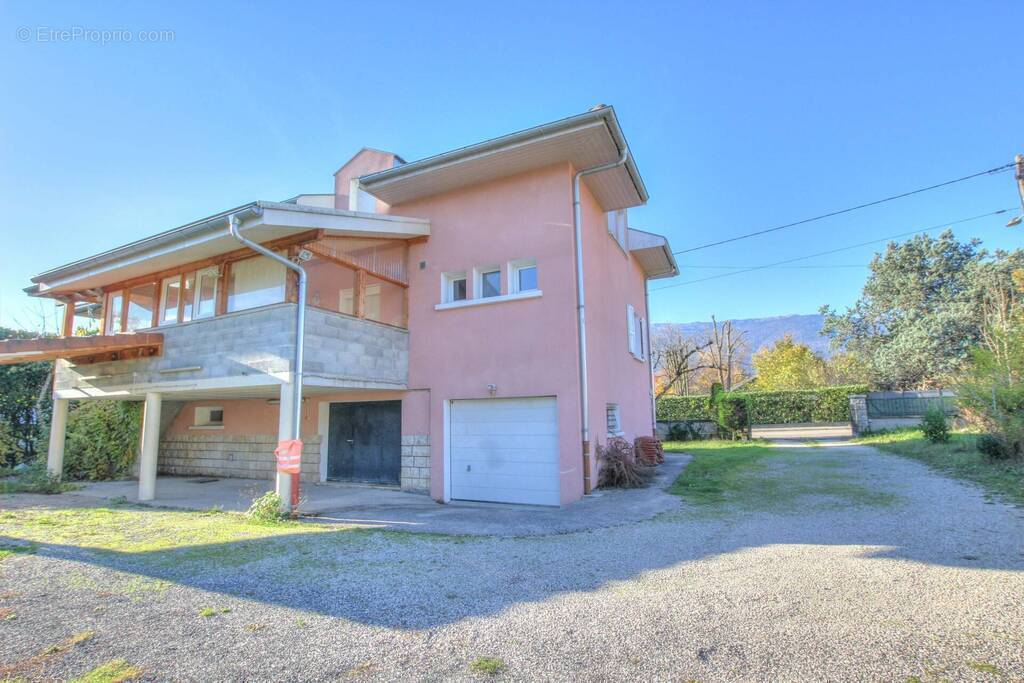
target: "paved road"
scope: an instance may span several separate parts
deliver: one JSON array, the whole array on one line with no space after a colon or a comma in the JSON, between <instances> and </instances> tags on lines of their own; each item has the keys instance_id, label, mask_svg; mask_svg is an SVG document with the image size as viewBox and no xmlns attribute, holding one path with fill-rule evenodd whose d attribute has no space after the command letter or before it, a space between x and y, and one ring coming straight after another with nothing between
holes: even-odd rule
<instances>
[{"instance_id":1,"label":"paved road","mask_svg":"<svg viewBox=\"0 0 1024 683\"><path fill-rule=\"evenodd\" d=\"M43 548L35 555L15 556L0 563L0 593L19 618L0 622L0 662L19 662L82 629L95 630L95 638L48 664L46 676L65 679L107 659L124 657L155 680L392 680L481 679L469 666L477 657L498 657L507 668L495 680L909 680L1024 680L1024 519L1020 510L988 501L977 489L933 473L920 464L863 447L829 446L800 452L779 448L780 458L766 476L796 478L795 496L765 510L742 504L668 512L655 519L594 531L525 538L459 538L372 533L346 545L305 537L261 562L226 555L220 565L201 570L126 557L110 561L74 548ZM197 609L211 605L232 610L209 618L197 618ZM828 491L811 485L828 471ZM880 494L858 502L860 486ZM153 577L170 582L147 589Z\"/></svg>"}]
</instances>

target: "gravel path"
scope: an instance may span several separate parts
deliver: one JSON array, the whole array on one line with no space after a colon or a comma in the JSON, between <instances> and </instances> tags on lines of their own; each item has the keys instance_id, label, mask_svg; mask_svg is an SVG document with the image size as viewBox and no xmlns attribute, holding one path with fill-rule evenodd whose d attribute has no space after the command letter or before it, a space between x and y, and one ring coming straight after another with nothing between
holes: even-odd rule
<instances>
[{"instance_id":1,"label":"gravel path","mask_svg":"<svg viewBox=\"0 0 1024 683\"><path fill-rule=\"evenodd\" d=\"M151 680L481 680L470 666L478 657L498 657L505 667L494 680L909 680L1024 680L1024 514L1018 509L987 501L978 489L933 473L920 464L861 446L807 449L863 483L895 495L887 504L857 505L818 496L770 510L684 508L652 520L587 532L524 538L457 538L373 532L357 534L344 544L306 536L268 560L202 568L163 562L156 556L104 559L77 548L45 546L36 555L16 555L0 562L0 609L17 618L0 618L0 676L69 679L108 659L122 658L143 669ZM86 629L96 632L91 639L34 664L25 660ZM231 610L201 618L202 607Z\"/></svg>"}]
</instances>

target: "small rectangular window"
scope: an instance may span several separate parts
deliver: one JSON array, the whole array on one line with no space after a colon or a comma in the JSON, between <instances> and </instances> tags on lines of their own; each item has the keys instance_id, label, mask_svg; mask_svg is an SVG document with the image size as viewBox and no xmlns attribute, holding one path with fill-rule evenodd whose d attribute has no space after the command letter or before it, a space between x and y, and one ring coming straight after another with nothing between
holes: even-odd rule
<instances>
[{"instance_id":1,"label":"small rectangular window","mask_svg":"<svg viewBox=\"0 0 1024 683\"><path fill-rule=\"evenodd\" d=\"M224 412L222 407L207 406L195 407L194 422L194 427L207 428L223 427L224 421Z\"/></svg>"},{"instance_id":2,"label":"small rectangular window","mask_svg":"<svg viewBox=\"0 0 1024 683\"><path fill-rule=\"evenodd\" d=\"M495 297L501 295L501 273L499 269L487 270L481 270L479 274L479 281L480 287L478 297L485 298Z\"/></svg>"},{"instance_id":3,"label":"small rectangular window","mask_svg":"<svg viewBox=\"0 0 1024 683\"><path fill-rule=\"evenodd\" d=\"M509 276L509 293L515 293L531 291L538 289L538 269L535 261L531 259L511 261L508 268Z\"/></svg>"},{"instance_id":4,"label":"small rectangular window","mask_svg":"<svg viewBox=\"0 0 1024 683\"><path fill-rule=\"evenodd\" d=\"M620 422L620 413L618 404L608 403L606 407L607 434L611 436L617 436L622 434Z\"/></svg>"},{"instance_id":5,"label":"small rectangular window","mask_svg":"<svg viewBox=\"0 0 1024 683\"><path fill-rule=\"evenodd\" d=\"M442 301L448 303L459 301L467 300L467 277L465 272L457 272L455 273L446 273L443 278L442 286L443 284Z\"/></svg>"}]
</instances>

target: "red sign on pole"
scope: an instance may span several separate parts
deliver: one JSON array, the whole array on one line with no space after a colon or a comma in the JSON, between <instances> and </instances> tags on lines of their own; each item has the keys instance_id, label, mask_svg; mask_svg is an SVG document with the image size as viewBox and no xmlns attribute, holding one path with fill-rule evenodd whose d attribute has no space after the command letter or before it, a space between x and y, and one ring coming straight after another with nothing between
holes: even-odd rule
<instances>
[{"instance_id":1,"label":"red sign on pole","mask_svg":"<svg viewBox=\"0 0 1024 683\"><path fill-rule=\"evenodd\" d=\"M282 473L299 474L301 467L301 456L303 445L303 441L296 439L279 441L277 449L274 452L277 459L277 470Z\"/></svg>"}]
</instances>

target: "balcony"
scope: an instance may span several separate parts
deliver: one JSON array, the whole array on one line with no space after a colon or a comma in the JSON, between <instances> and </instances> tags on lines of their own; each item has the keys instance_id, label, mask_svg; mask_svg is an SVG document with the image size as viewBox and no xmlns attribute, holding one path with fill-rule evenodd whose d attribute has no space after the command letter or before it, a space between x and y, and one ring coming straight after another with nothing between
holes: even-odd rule
<instances>
[{"instance_id":1,"label":"balcony","mask_svg":"<svg viewBox=\"0 0 1024 683\"><path fill-rule=\"evenodd\" d=\"M141 396L148 392L172 393L183 399L207 395L276 396L280 383L289 379L295 352L295 303L280 303L159 328L163 340L158 355L131 354L130 358L82 363L71 360L58 360L54 387L57 398L122 397ZM408 368L408 332L402 328L312 307L306 307L304 376L308 390L407 389ZM146 333L111 336L128 340Z\"/></svg>"}]
</instances>

